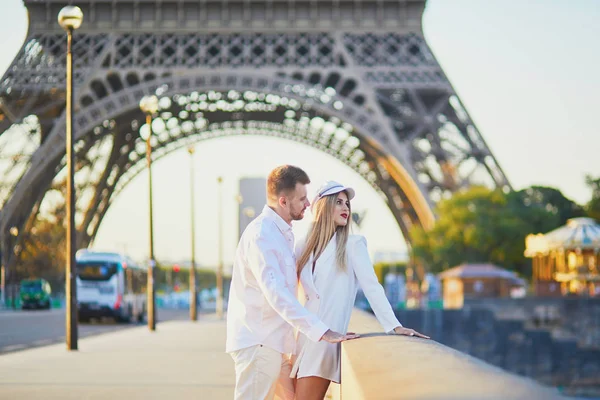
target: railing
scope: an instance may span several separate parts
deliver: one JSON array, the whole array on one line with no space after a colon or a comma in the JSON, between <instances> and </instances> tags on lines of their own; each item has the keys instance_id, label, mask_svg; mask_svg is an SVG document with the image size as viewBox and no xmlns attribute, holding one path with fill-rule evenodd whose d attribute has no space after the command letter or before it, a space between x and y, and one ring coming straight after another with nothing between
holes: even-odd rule
<instances>
[{"instance_id":1,"label":"railing","mask_svg":"<svg viewBox=\"0 0 600 400\"><path fill-rule=\"evenodd\" d=\"M416 399L422 400L445 399L490 399L507 400L512 399L549 400L562 398L556 390L540 385L532 380L515 375L470 356L437 343L434 338L427 340L403 336L396 336L372 332L381 332L381 327L373 316L360 310L354 310L349 331L361 333L361 338L343 343L341 359L342 385L332 385L328 397L332 399L354 400Z\"/></svg>"}]
</instances>

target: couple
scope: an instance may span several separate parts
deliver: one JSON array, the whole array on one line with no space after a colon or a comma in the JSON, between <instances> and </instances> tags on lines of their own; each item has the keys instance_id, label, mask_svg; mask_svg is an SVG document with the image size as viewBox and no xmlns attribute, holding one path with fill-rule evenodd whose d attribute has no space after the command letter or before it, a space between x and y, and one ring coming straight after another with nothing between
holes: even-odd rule
<instances>
[{"instance_id":1,"label":"couple","mask_svg":"<svg viewBox=\"0 0 600 400\"><path fill-rule=\"evenodd\" d=\"M405 328L399 323L378 282L368 253L365 237L349 234L351 211L350 202L355 194L353 189L334 182L328 182L320 188L312 204L314 221L305 243L296 245L291 225L293 220L301 220L307 207L312 206L307 197L308 175L299 168L285 164L273 170L269 175L267 183L267 204L260 215L248 225L241 238L236 253L228 302L226 350L234 359L236 376L235 399L253 400L272 399L323 399L331 381L340 383L340 342L359 337L353 333L346 333L359 284L363 290L376 316L386 332L402 335L427 337L411 329ZM298 281L302 288L303 295L297 299Z\"/></svg>"}]
</instances>

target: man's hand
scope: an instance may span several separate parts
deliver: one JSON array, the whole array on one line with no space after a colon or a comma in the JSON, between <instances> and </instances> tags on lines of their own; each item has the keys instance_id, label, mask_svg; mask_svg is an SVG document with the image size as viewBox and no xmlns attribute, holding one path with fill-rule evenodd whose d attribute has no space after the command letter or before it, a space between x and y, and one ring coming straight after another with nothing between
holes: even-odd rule
<instances>
[{"instance_id":1,"label":"man's hand","mask_svg":"<svg viewBox=\"0 0 600 400\"><path fill-rule=\"evenodd\" d=\"M347 334L341 334L337 332L331 330L327 330L323 336L322 335L321 340L326 341L330 343L338 343L347 340L354 339L359 337L361 336L357 334L352 332L348 332Z\"/></svg>"},{"instance_id":2,"label":"man's hand","mask_svg":"<svg viewBox=\"0 0 600 400\"><path fill-rule=\"evenodd\" d=\"M401 327L397 327L393 329L393 334L400 335L413 336L420 337L426 339L430 339L430 337L422 334L412 329Z\"/></svg>"}]
</instances>

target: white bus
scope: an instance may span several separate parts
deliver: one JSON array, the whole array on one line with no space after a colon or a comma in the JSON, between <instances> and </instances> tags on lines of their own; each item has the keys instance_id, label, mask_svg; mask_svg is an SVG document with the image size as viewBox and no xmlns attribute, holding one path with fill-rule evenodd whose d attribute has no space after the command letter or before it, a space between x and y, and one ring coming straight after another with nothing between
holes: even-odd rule
<instances>
[{"instance_id":1,"label":"white bus","mask_svg":"<svg viewBox=\"0 0 600 400\"><path fill-rule=\"evenodd\" d=\"M146 300L147 270L137 264L128 257L117 253L99 252L83 249L76 253L78 314L79 321L86 322L93 318L111 317L120 322L128 322L135 320L142 322L146 311Z\"/></svg>"}]
</instances>

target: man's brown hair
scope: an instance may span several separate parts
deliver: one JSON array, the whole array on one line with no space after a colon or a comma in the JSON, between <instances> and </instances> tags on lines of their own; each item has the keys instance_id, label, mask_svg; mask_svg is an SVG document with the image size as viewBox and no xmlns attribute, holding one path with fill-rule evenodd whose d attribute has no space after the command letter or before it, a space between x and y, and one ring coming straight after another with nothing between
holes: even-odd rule
<instances>
[{"instance_id":1,"label":"man's brown hair","mask_svg":"<svg viewBox=\"0 0 600 400\"><path fill-rule=\"evenodd\" d=\"M267 199L277 199L282 192L293 191L296 187L296 183L309 184L310 180L306 172L296 166L288 165L283 165L272 170L269 175L267 181Z\"/></svg>"}]
</instances>

